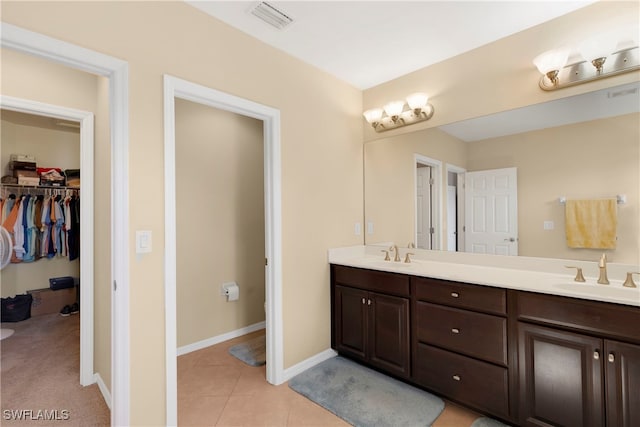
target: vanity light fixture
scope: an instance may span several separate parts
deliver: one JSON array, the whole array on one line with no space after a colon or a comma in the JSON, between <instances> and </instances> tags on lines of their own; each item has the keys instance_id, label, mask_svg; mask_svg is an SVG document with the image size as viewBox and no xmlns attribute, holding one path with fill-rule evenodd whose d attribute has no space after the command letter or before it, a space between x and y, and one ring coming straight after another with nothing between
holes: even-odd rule
<instances>
[{"instance_id":1,"label":"vanity light fixture","mask_svg":"<svg viewBox=\"0 0 640 427\"><path fill-rule=\"evenodd\" d=\"M542 75L539 82L539 86L542 90L549 91L580 84L633 71L640 70L640 56L638 44L638 27L630 27L622 31L610 31L587 39L574 48L564 47L545 52L537 56L533 61ZM578 58L570 62L566 62Z\"/></svg>"},{"instance_id":2,"label":"vanity light fixture","mask_svg":"<svg viewBox=\"0 0 640 427\"><path fill-rule=\"evenodd\" d=\"M367 110L362 114L377 132L381 132L408 125L428 120L433 116L435 110L432 104L428 103L428 96L423 93L415 93L407 97L406 101L393 101L388 103L382 108L376 108Z\"/></svg>"}]
</instances>

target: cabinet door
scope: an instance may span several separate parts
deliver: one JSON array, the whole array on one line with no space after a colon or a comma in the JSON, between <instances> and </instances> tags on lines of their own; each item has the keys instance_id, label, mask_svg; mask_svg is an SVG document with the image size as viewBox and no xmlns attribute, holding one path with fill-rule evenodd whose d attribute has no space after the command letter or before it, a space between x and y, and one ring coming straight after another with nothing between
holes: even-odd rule
<instances>
[{"instance_id":1,"label":"cabinet door","mask_svg":"<svg viewBox=\"0 0 640 427\"><path fill-rule=\"evenodd\" d=\"M625 427L640 426L640 346L611 341L605 341L606 367L607 411L607 425Z\"/></svg>"},{"instance_id":2,"label":"cabinet door","mask_svg":"<svg viewBox=\"0 0 640 427\"><path fill-rule=\"evenodd\" d=\"M367 320L367 292L357 289L337 285L335 288L335 304L336 350L339 352L343 352L360 359L365 360Z\"/></svg>"},{"instance_id":3,"label":"cabinet door","mask_svg":"<svg viewBox=\"0 0 640 427\"><path fill-rule=\"evenodd\" d=\"M370 364L402 377L409 377L410 355L409 328L409 300L405 298L383 295L370 292L369 297L371 302L369 314Z\"/></svg>"},{"instance_id":4,"label":"cabinet door","mask_svg":"<svg viewBox=\"0 0 640 427\"><path fill-rule=\"evenodd\" d=\"M519 374L520 384L520 424L528 426L600 427L604 425L602 367L602 340L578 334L566 332L519 322L518 327Z\"/></svg>"}]
</instances>

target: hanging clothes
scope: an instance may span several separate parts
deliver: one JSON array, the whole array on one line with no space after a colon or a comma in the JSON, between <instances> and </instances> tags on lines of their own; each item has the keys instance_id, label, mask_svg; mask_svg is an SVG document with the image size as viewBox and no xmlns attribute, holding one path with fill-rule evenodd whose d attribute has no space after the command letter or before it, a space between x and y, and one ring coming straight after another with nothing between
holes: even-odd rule
<instances>
[{"instance_id":1,"label":"hanging clothes","mask_svg":"<svg viewBox=\"0 0 640 427\"><path fill-rule=\"evenodd\" d=\"M79 213L80 205L78 190L52 189L27 189L27 194L20 195L8 194L3 185L3 193L0 199L0 224L11 234L13 246L11 263L30 263L43 258L65 257L72 261L79 258L80 250L80 217ZM42 193L34 195L30 192L37 192Z\"/></svg>"}]
</instances>

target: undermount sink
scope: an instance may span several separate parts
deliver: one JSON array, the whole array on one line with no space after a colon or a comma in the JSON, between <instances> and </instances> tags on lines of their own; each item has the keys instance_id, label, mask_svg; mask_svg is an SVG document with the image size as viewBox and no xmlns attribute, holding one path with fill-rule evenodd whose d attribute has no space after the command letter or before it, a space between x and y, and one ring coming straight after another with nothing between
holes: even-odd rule
<instances>
[{"instance_id":1,"label":"undermount sink","mask_svg":"<svg viewBox=\"0 0 640 427\"><path fill-rule=\"evenodd\" d=\"M610 285L591 284L581 283L561 283L552 285L558 289L565 290L578 293L582 293L597 296L605 296L613 298L629 299L633 299L637 300L640 299L640 288L628 288L620 286Z\"/></svg>"}]
</instances>

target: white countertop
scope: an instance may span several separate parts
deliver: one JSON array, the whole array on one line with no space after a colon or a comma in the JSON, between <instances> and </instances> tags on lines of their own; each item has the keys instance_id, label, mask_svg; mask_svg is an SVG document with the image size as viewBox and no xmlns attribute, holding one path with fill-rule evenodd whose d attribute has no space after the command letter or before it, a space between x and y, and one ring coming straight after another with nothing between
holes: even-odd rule
<instances>
[{"instance_id":1,"label":"white countertop","mask_svg":"<svg viewBox=\"0 0 640 427\"><path fill-rule=\"evenodd\" d=\"M640 288L628 288L622 286L627 272L640 272L640 266L635 265L610 263L607 268L610 285L597 285L599 271L597 262L552 259L525 257L514 257L400 248L401 262L384 261L384 255L380 250L389 249L387 245L383 246L371 245L330 249L328 255L328 263L362 268L490 286L564 296L640 307ZM575 269L566 269L567 265L582 267L586 282L574 282ZM415 254L409 264L402 262L407 251ZM640 282L640 278L635 274L636 283Z\"/></svg>"}]
</instances>

